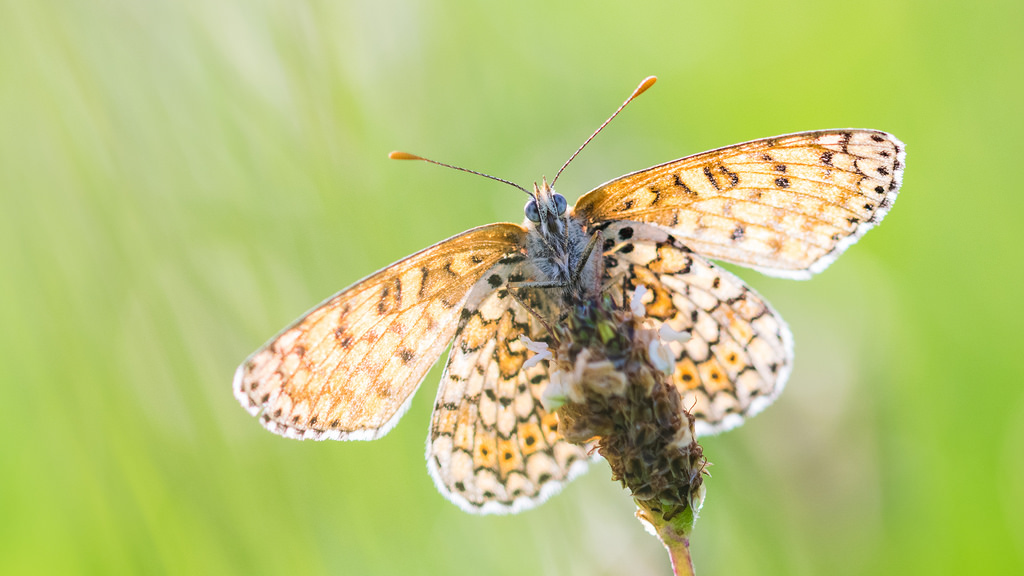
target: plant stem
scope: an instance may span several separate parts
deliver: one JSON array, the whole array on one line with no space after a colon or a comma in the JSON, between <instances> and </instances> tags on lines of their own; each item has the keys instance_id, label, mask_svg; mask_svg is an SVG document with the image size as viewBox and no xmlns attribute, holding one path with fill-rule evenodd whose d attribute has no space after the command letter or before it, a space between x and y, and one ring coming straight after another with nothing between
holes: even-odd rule
<instances>
[{"instance_id":1,"label":"plant stem","mask_svg":"<svg viewBox=\"0 0 1024 576\"><path fill-rule=\"evenodd\" d=\"M689 549L689 535L692 530L695 519L691 509L687 507L681 510L679 506L662 507L657 502L634 499L638 506L637 518L653 527L658 537L668 552L674 576L691 576L695 574Z\"/></svg>"},{"instance_id":2,"label":"plant stem","mask_svg":"<svg viewBox=\"0 0 1024 576\"><path fill-rule=\"evenodd\" d=\"M694 576L694 570L689 550L689 541L688 537L682 536L676 539L675 535L667 537L663 535L659 535L662 542L668 551L673 570L674 576Z\"/></svg>"}]
</instances>

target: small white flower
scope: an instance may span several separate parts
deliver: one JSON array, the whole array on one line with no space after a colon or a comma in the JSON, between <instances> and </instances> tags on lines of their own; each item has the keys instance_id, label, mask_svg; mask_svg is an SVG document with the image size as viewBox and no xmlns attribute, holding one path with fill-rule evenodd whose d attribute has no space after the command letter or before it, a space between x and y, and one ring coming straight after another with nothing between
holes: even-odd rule
<instances>
[{"instance_id":1,"label":"small white flower","mask_svg":"<svg viewBox=\"0 0 1024 576\"><path fill-rule=\"evenodd\" d=\"M543 360L552 358L552 354L546 343L533 341L525 335L521 335L520 339L528 350L535 354L525 361L522 367L528 369L536 365Z\"/></svg>"},{"instance_id":2,"label":"small white flower","mask_svg":"<svg viewBox=\"0 0 1024 576\"><path fill-rule=\"evenodd\" d=\"M542 392L541 401L542 406L549 412L555 412L568 401L566 386L562 372L558 370L552 370L549 375L549 382Z\"/></svg>"},{"instance_id":3,"label":"small white flower","mask_svg":"<svg viewBox=\"0 0 1024 576\"><path fill-rule=\"evenodd\" d=\"M641 301L648 291L648 288L644 285L640 285L635 290L630 302L630 308L633 315L641 318L645 316L645 306Z\"/></svg>"},{"instance_id":4,"label":"small white flower","mask_svg":"<svg viewBox=\"0 0 1024 576\"><path fill-rule=\"evenodd\" d=\"M652 365L656 368L669 375L673 374L675 370L675 357L668 345L658 340L652 340L649 345L648 352Z\"/></svg>"},{"instance_id":5,"label":"small white flower","mask_svg":"<svg viewBox=\"0 0 1024 576\"><path fill-rule=\"evenodd\" d=\"M543 360L552 359L552 353L546 349L535 354L524 362L522 366L523 369L528 369L536 365Z\"/></svg>"},{"instance_id":6,"label":"small white flower","mask_svg":"<svg viewBox=\"0 0 1024 576\"><path fill-rule=\"evenodd\" d=\"M519 340L520 339L526 347L529 350L536 353L544 351L548 349L547 343L534 341L524 334L520 336Z\"/></svg>"},{"instance_id":7,"label":"small white flower","mask_svg":"<svg viewBox=\"0 0 1024 576\"><path fill-rule=\"evenodd\" d=\"M689 331L677 331L667 323L663 323L659 329L659 335L662 340L666 342L670 342L674 341L679 342L684 342L689 339L691 335Z\"/></svg>"}]
</instances>

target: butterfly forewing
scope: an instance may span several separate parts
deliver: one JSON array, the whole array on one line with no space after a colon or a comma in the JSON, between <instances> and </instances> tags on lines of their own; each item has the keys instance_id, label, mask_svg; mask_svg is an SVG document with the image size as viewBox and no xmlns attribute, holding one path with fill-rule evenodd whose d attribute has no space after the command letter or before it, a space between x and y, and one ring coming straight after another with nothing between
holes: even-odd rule
<instances>
[{"instance_id":1,"label":"butterfly forewing","mask_svg":"<svg viewBox=\"0 0 1024 576\"><path fill-rule=\"evenodd\" d=\"M285 330L246 360L236 372L234 384L236 398L272 432L295 438L373 439L387 433L401 415L422 379L454 335L463 306L473 286L501 259L521 251L525 231L520 225L504 223L478 227L444 241L397 262L333 296Z\"/></svg>"},{"instance_id":2,"label":"butterfly forewing","mask_svg":"<svg viewBox=\"0 0 1024 576\"><path fill-rule=\"evenodd\" d=\"M736 426L771 403L781 391L789 374L792 360L792 338L786 324L760 296L736 277L713 265L662 229L640 223L617 222L604 227L605 247L605 273L610 293L621 301L622 289L632 294L639 285L648 288L642 299L647 316L657 325L667 324L676 332L689 332L689 337L668 343L677 358L673 379L681 394L682 404L696 419L697 435L716 433Z\"/></svg>"},{"instance_id":3,"label":"butterfly forewing","mask_svg":"<svg viewBox=\"0 0 1024 576\"><path fill-rule=\"evenodd\" d=\"M691 156L621 177L593 190L579 199L574 212L591 222L614 220L640 221L666 227L691 249L703 256L749 266L770 275L804 279L828 266L839 254L882 219L894 201L901 182L905 153L903 144L891 135L880 131L851 129L815 131L757 140Z\"/></svg>"},{"instance_id":4,"label":"butterfly forewing","mask_svg":"<svg viewBox=\"0 0 1024 576\"><path fill-rule=\"evenodd\" d=\"M542 408L540 397L549 380L546 360L526 368L524 364L531 354L520 337L525 335L537 341L549 335L533 315L511 296L505 283L522 278L523 263L514 260L494 267L468 297L436 400L427 449L428 467L440 491L463 509L475 513L513 512L534 506L558 490L562 484L586 469L587 449L568 443L557 434L558 417ZM550 318L559 315L552 294L539 291L520 291L534 312Z\"/></svg>"}]
</instances>

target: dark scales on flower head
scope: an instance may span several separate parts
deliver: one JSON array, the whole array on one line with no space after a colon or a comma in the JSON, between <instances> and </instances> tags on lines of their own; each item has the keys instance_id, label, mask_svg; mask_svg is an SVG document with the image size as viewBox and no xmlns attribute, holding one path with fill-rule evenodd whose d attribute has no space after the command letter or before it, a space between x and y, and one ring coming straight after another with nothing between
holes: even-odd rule
<instances>
[{"instance_id":1,"label":"dark scales on flower head","mask_svg":"<svg viewBox=\"0 0 1024 576\"><path fill-rule=\"evenodd\" d=\"M569 392L568 401L558 409L559 431L568 441L584 445L596 440L597 451L609 462L614 480L620 481L638 501L648 503L646 509L656 509L666 520L699 505L706 461L694 433L694 418L684 408L679 391L668 374L657 368L649 354L651 342L658 340L658 334L633 315L625 305L618 305L608 296L590 301L577 303L557 330L561 345L555 355L560 368L566 375L581 374L569 386L576 386L576 394Z\"/></svg>"}]
</instances>

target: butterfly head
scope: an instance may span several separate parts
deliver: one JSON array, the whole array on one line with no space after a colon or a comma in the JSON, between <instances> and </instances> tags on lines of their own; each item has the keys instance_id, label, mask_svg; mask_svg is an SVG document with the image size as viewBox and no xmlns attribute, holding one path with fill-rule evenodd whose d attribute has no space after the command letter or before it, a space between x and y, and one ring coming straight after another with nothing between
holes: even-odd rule
<instances>
[{"instance_id":1,"label":"butterfly head","mask_svg":"<svg viewBox=\"0 0 1024 576\"><path fill-rule=\"evenodd\" d=\"M580 298L593 283L597 269L582 264L589 237L584 228L584 222L570 211L566 199L555 191L544 179L541 184L535 184L531 200L526 204L525 211L527 220L524 224L528 230L527 241L527 255L540 274L536 279L541 282L550 282L562 287L568 296Z\"/></svg>"},{"instance_id":2,"label":"butterfly head","mask_svg":"<svg viewBox=\"0 0 1024 576\"><path fill-rule=\"evenodd\" d=\"M555 192L544 178L541 185L534 184L534 191L531 198L525 206L525 214L528 220L534 224L544 237L559 236L564 236L567 202L563 196Z\"/></svg>"}]
</instances>

